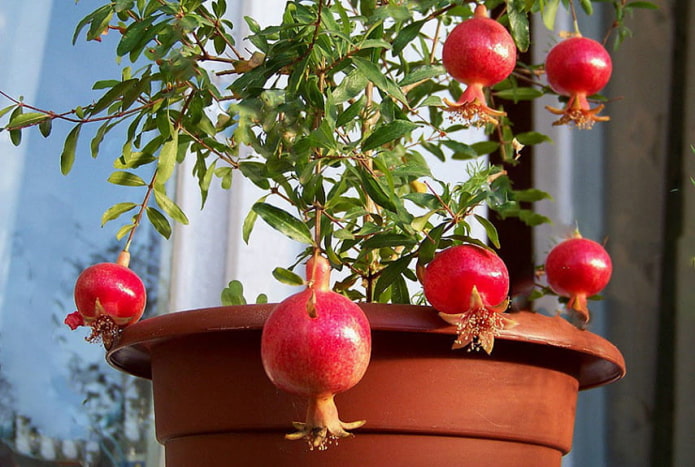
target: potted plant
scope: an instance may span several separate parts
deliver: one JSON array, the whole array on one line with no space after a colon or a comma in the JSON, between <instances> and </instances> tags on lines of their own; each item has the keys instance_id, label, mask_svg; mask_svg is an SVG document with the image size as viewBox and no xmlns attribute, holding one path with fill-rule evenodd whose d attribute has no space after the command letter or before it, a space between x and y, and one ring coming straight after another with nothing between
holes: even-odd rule
<instances>
[{"instance_id":1,"label":"potted plant","mask_svg":"<svg viewBox=\"0 0 695 467\"><path fill-rule=\"evenodd\" d=\"M105 3L78 23L75 36L99 41L103 34L119 34L116 56L134 65L123 67L121 79L96 81L94 88L104 93L95 102L64 112L47 111L3 93L12 103L2 111L11 140L19 145L24 129L35 126L47 137L56 119L73 122L60 157L62 173L70 173L78 141L91 126L90 147L95 158L106 134L122 128L123 145L108 182L138 189L138 201L124 201L106 209L102 222L128 219L116 235L125 244L116 264L96 265L91 279L80 278L76 287L77 312L65 321L72 326L88 325L107 348L107 360L122 371L153 379L158 439L165 445L170 465L216 465L231 456L258 464L347 462L358 458L369 466L391 461L432 465L455 462L464 453L474 465L513 465L521 459L534 459L533 465L556 465L570 448L576 391L618 380L625 372L621 355L609 342L560 318L525 312L507 313L508 274L493 250L500 246L494 223L476 209L485 205L493 217L516 217L532 225L546 221L527 206L548 196L535 189L516 190L504 167L522 162L523 147L548 141L541 131L517 133L504 108L554 92L566 101L557 123L587 128L606 120L600 104L589 104L611 76L610 56L600 43L581 36L578 29L552 49L543 67L519 59L531 44L529 16L537 12L551 28L559 2L482 2L477 5L456 1L288 0L280 24L264 28L246 17L250 33L243 47L235 43L224 0L125 0ZM189 222L171 194L170 180L180 161L193 159L203 203L213 182L229 188L234 177L244 177L264 191L243 222L243 238L247 240L259 218L286 236L306 246L294 264L277 266L275 279L305 288L279 305L244 305L236 281L222 294L227 307L182 312L138 321L144 305L145 290L128 269L128 250L145 218L167 239L173 222ZM301 308L303 319L289 313L285 319L315 320L338 307L362 323L351 328L350 336L361 335L360 359L353 347L337 368L321 369L317 373L354 371L347 384L308 390L310 413L291 438L308 438L310 447L323 449L332 436L346 436L361 423L341 423L324 400L362 380L339 398L343 420L368 420L355 438L319 456L283 439L289 421L302 419L306 404L274 387L297 389L283 363L296 360L306 335L289 352L273 345L291 338L295 325L268 330L269 315L288 308ZM428 156L456 165L456 160L479 159L496 151L502 163L479 162L456 184L444 183L430 170ZM572 304L584 304L590 287L549 284ZM615 1L617 39L625 37L624 2ZM461 143L461 134L478 126L483 140L474 144ZM486 231L484 241L471 235L474 224ZM589 319L585 305L578 308L580 323ZM308 261L306 276L294 270ZM590 14L591 2L580 4ZM592 58L582 65L576 57ZM219 77L232 77L222 86Z\"/></svg>"}]
</instances>

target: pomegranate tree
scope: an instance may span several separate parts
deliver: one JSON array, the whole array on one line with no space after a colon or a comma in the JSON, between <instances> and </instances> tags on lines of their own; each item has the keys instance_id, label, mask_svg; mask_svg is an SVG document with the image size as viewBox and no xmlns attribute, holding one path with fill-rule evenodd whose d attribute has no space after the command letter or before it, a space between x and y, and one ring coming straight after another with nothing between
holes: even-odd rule
<instances>
[{"instance_id":1,"label":"pomegranate tree","mask_svg":"<svg viewBox=\"0 0 695 467\"><path fill-rule=\"evenodd\" d=\"M508 77L515 67L517 55L513 38L501 24L487 16L487 8L483 5L478 5L472 18L465 21L456 26L447 37L444 43L442 53L442 62L448 73L456 80L468 85L456 103L444 99L450 110L458 112L468 121L476 120L482 123L497 123L495 118L506 114L491 108L487 104L483 89L498 83Z\"/></svg>"},{"instance_id":2,"label":"pomegranate tree","mask_svg":"<svg viewBox=\"0 0 695 467\"><path fill-rule=\"evenodd\" d=\"M128 252L122 252L116 263L98 263L87 268L79 275L74 288L74 297L77 310L67 315L64 322L73 330L80 326L91 326L91 333L86 339L91 342L103 341L106 348L110 348L117 337L120 329L136 322L140 319L144 311L146 303L146 290L142 281L132 270L128 268L129 256Z\"/></svg>"},{"instance_id":3,"label":"pomegranate tree","mask_svg":"<svg viewBox=\"0 0 695 467\"><path fill-rule=\"evenodd\" d=\"M609 281L612 273L612 263L610 257L602 245L592 240L581 237L578 232L573 237L563 241L554 247L547 256L545 264L545 272L550 288L559 295L569 298L567 308L577 311L584 324L589 321L590 315L587 303L587 298L598 293L605 288Z\"/></svg>"},{"instance_id":4,"label":"pomegranate tree","mask_svg":"<svg viewBox=\"0 0 695 467\"><path fill-rule=\"evenodd\" d=\"M349 430L362 426L366 421L342 422L339 418L333 395L348 390L360 381L368 366L371 352L371 337L369 323L361 308L347 298L330 289L330 265L327 259L314 255L306 265L307 289L289 297L277 305L265 323L262 334L261 351L263 365L270 380L279 388L285 391L308 399L306 422L294 424L298 431L287 435L287 439L306 439L312 448L325 449L330 440L350 436Z\"/></svg>"},{"instance_id":5,"label":"pomegranate tree","mask_svg":"<svg viewBox=\"0 0 695 467\"><path fill-rule=\"evenodd\" d=\"M508 308L509 276L506 266L499 256L487 249L470 244L464 244L445 249L438 253L426 267L422 277L423 290L426 298L444 320L457 327L457 337L452 348L457 349L470 345L472 349L482 349L490 354L494 344L494 339L502 329L511 327L516 323L502 314Z\"/></svg>"},{"instance_id":6,"label":"pomegranate tree","mask_svg":"<svg viewBox=\"0 0 695 467\"><path fill-rule=\"evenodd\" d=\"M546 58L545 69L550 86L556 93L570 97L564 109L558 109L548 106L547 109L553 113L563 116L553 124L560 125L574 122L578 128L586 129L592 127L595 121L607 121L611 117L598 115L605 106L601 105L591 109L587 97L598 92L605 87L609 80L612 72L612 62L610 56L601 43L589 38L578 36L566 39L560 42L551 49Z\"/></svg>"}]
</instances>

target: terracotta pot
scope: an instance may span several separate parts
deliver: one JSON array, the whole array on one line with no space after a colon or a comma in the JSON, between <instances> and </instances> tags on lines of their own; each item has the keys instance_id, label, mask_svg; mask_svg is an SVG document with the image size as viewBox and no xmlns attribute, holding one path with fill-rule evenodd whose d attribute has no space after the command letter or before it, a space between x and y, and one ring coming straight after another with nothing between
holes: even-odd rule
<instances>
[{"instance_id":1,"label":"terracotta pot","mask_svg":"<svg viewBox=\"0 0 695 467\"><path fill-rule=\"evenodd\" d=\"M284 440L283 434L292 431L291 422L304 419L306 402L277 390L264 375L259 352L262 325L273 304L214 308L168 314L146 320L126 329L117 345L108 352L107 359L116 369L153 380L156 434L165 449L168 466L355 466L560 466L562 456L571 449L577 391L617 381L626 373L623 357L611 343L591 332L578 330L564 320L526 312L511 315L519 324L497 338L491 357L482 352L452 351L454 328L444 324L430 307L364 304L373 329L373 352L370 366L360 384L335 398L341 418L346 421L366 419L368 423L346 439L324 451L310 452L305 442Z\"/></svg>"}]
</instances>

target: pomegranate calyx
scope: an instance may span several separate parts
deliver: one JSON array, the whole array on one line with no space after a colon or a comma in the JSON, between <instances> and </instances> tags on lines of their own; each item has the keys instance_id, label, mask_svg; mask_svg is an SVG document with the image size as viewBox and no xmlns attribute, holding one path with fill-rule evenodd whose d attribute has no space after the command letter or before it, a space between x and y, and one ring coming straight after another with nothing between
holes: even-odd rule
<instances>
[{"instance_id":1,"label":"pomegranate calyx","mask_svg":"<svg viewBox=\"0 0 695 467\"><path fill-rule=\"evenodd\" d=\"M70 313L65 317L64 322L71 330L74 330L81 326L84 326L85 324L84 318L82 316L79 311L75 311Z\"/></svg>"},{"instance_id":2,"label":"pomegranate calyx","mask_svg":"<svg viewBox=\"0 0 695 467\"><path fill-rule=\"evenodd\" d=\"M108 351L118 339L121 330L120 328L113 318L107 315L101 315L91 322L91 334L84 339L91 343L97 343L102 342L104 346Z\"/></svg>"},{"instance_id":3,"label":"pomegranate calyx","mask_svg":"<svg viewBox=\"0 0 695 467\"><path fill-rule=\"evenodd\" d=\"M506 116L506 112L496 110L489 107L486 103L476 99L472 101L458 102L453 102L446 98L443 98L443 101L446 106L445 111L453 113L466 123L479 127L487 124L498 125L499 122L496 117Z\"/></svg>"},{"instance_id":4,"label":"pomegranate calyx","mask_svg":"<svg viewBox=\"0 0 695 467\"><path fill-rule=\"evenodd\" d=\"M595 122L610 121L610 116L605 116L597 115L604 109L605 105L601 104L592 109L587 105L581 105L582 98L572 98L564 109L560 109L550 106L546 106L547 110L556 115L561 115L561 118L552 123L557 126L573 123L580 129L591 129Z\"/></svg>"},{"instance_id":5,"label":"pomegranate calyx","mask_svg":"<svg viewBox=\"0 0 695 467\"><path fill-rule=\"evenodd\" d=\"M489 355L494 347L494 340L502 330L511 328L517 325L517 322L503 315L509 304L509 298L496 306L490 306L485 304L476 287L474 286L471 293L471 300L469 309L463 313L455 314L439 313L440 317L449 324L456 326L457 337L452 346L454 350L466 347L470 351L483 349Z\"/></svg>"},{"instance_id":6,"label":"pomegranate calyx","mask_svg":"<svg viewBox=\"0 0 695 467\"><path fill-rule=\"evenodd\" d=\"M310 399L307 411L307 422L293 422L293 425L297 431L284 436L289 440L296 440L303 439L307 441L311 449L326 450L332 442L337 442L338 439L354 436L347 430L352 430L360 427L364 425L366 421L362 420L353 422L342 422L339 418L333 395L323 397L318 397Z\"/></svg>"}]
</instances>

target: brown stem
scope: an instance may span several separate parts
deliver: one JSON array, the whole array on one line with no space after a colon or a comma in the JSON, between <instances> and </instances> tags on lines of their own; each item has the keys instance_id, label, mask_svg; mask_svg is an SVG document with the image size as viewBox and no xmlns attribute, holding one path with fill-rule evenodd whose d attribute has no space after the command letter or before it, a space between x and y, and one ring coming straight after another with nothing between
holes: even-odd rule
<instances>
[{"instance_id":1,"label":"brown stem","mask_svg":"<svg viewBox=\"0 0 695 467\"><path fill-rule=\"evenodd\" d=\"M158 170L155 170L151 179L148 186L145 196L138 212L135 217L134 222L134 226L129 233L126 243L123 249L124 252L128 252L129 248L134 236L135 232L141 223L142 217L148 204L149 200L154 189L156 178L157 178Z\"/></svg>"}]
</instances>

